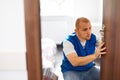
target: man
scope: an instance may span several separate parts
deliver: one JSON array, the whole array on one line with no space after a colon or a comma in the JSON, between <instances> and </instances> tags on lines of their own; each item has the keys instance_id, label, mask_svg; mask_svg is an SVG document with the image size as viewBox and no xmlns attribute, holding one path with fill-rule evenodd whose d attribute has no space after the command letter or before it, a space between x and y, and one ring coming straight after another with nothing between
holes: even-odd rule
<instances>
[{"instance_id":1,"label":"man","mask_svg":"<svg viewBox=\"0 0 120 80\"><path fill-rule=\"evenodd\" d=\"M103 46L104 44L103 42L99 44L97 48L96 47L96 36L92 33L91 32L91 24L89 20L87 18L81 17L76 20L75 28L75 32L74 32L66 37L67 38L63 41L62 46L63 44L63 56L64 56L62 61L61 70L62 71L64 80L100 80L99 69L98 70L95 66L94 60L98 58L101 54L106 54L105 49L107 48Z\"/></svg>"}]
</instances>

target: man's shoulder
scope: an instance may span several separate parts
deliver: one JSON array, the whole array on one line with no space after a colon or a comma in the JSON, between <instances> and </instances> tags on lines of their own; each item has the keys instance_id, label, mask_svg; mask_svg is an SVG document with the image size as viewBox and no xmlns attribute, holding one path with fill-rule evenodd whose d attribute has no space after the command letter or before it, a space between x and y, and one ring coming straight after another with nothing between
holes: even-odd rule
<instances>
[{"instance_id":1,"label":"man's shoulder","mask_svg":"<svg viewBox=\"0 0 120 80\"><path fill-rule=\"evenodd\" d=\"M93 43L96 43L96 35L92 33L91 36L91 37L89 41Z\"/></svg>"},{"instance_id":2,"label":"man's shoulder","mask_svg":"<svg viewBox=\"0 0 120 80\"><path fill-rule=\"evenodd\" d=\"M70 44L72 43L68 40L64 40L63 43L64 44Z\"/></svg>"},{"instance_id":3,"label":"man's shoulder","mask_svg":"<svg viewBox=\"0 0 120 80\"><path fill-rule=\"evenodd\" d=\"M65 38L68 40L73 38L77 35L76 34L75 32L71 33Z\"/></svg>"},{"instance_id":4,"label":"man's shoulder","mask_svg":"<svg viewBox=\"0 0 120 80\"><path fill-rule=\"evenodd\" d=\"M96 36L93 32L91 35L92 37L96 37Z\"/></svg>"},{"instance_id":5,"label":"man's shoulder","mask_svg":"<svg viewBox=\"0 0 120 80\"><path fill-rule=\"evenodd\" d=\"M95 39L96 41L96 35L92 33L91 35L91 39Z\"/></svg>"}]
</instances>

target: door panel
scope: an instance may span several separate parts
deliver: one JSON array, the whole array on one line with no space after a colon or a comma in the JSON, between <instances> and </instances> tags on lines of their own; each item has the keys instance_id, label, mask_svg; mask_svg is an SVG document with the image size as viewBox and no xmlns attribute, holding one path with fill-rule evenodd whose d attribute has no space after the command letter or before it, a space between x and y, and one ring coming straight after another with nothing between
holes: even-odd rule
<instances>
[{"instance_id":1,"label":"door panel","mask_svg":"<svg viewBox=\"0 0 120 80\"><path fill-rule=\"evenodd\" d=\"M120 80L120 9L117 9L120 7L119 2L120 4L120 0L103 0L103 24L104 24L106 28L105 29L105 41L107 49L106 52L107 50L107 54L103 56L102 55L101 68L101 80Z\"/></svg>"}]
</instances>

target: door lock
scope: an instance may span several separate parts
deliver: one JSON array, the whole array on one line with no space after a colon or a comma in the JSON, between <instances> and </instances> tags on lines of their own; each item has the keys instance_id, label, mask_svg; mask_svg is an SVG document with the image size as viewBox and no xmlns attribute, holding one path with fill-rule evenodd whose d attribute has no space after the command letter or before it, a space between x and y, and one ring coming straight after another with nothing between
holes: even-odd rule
<instances>
[{"instance_id":1,"label":"door lock","mask_svg":"<svg viewBox=\"0 0 120 80\"><path fill-rule=\"evenodd\" d=\"M100 31L101 36L101 40L104 41L105 31L105 25L103 23L102 28Z\"/></svg>"}]
</instances>

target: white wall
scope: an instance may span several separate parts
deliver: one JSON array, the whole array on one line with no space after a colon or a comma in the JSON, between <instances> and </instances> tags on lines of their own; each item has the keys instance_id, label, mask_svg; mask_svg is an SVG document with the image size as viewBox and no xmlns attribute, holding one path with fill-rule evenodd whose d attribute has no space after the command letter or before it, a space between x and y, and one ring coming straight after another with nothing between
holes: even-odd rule
<instances>
[{"instance_id":1,"label":"white wall","mask_svg":"<svg viewBox=\"0 0 120 80\"><path fill-rule=\"evenodd\" d=\"M92 22L93 23L101 23L102 19L102 12L103 0L40 0L41 4L40 2L41 6L41 15L44 16L70 16L76 19L76 18L80 17L84 17L82 16L89 18Z\"/></svg>"},{"instance_id":2,"label":"white wall","mask_svg":"<svg viewBox=\"0 0 120 80\"><path fill-rule=\"evenodd\" d=\"M40 5L41 3L40 7L41 5L41 15L44 16L73 16L74 14L74 1L76 0L40 0Z\"/></svg>"},{"instance_id":3,"label":"white wall","mask_svg":"<svg viewBox=\"0 0 120 80\"><path fill-rule=\"evenodd\" d=\"M102 12L103 0L74 0L74 12L75 10L74 15L75 19L79 17L86 17L90 19L92 23L95 23L100 24L102 21Z\"/></svg>"},{"instance_id":4,"label":"white wall","mask_svg":"<svg viewBox=\"0 0 120 80\"><path fill-rule=\"evenodd\" d=\"M25 52L26 52L25 40L24 17L24 8L23 1L25 0L0 0L0 80L27 80L26 62L26 56Z\"/></svg>"},{"instance_id":5,"label":"white wall","mask_svg":"<svg viewBox=\"0 0 120 80\"><path fill-rule=\"evenodd\" d=\"M66 36L70 33L73 32L73 29L70 28L74 27L71 25L73 25L72 21L73 23L72 18L73 17L67 16L42 16L41 19L41 24L42 28L41 26L42 34L42 38L48 38L54 40L56 44L61 44L61 43Z\"/></svg>"},{"instance_id":6,"label":"white wall","mask_svg":"<svg viewBox=\"0 0 120 80\"><path fill-rule=\"evenodd\" d=\"M42 23L42 36L43 38L46 37L53 39L57 44L60 43L61 43L61 41L65 38L66 34L70 33L70 32L74 31L75 22L78 17L87 17L91 21L93 28L92 26L93 30L93 34L94 33L100 37L99 30L101 29L102 21L102 12L103 0L41 0L41 16L45 16L46 19L45 20L41 19ZM60 19L61 16L61 21Z\"/></svg>"}]
</instances>

